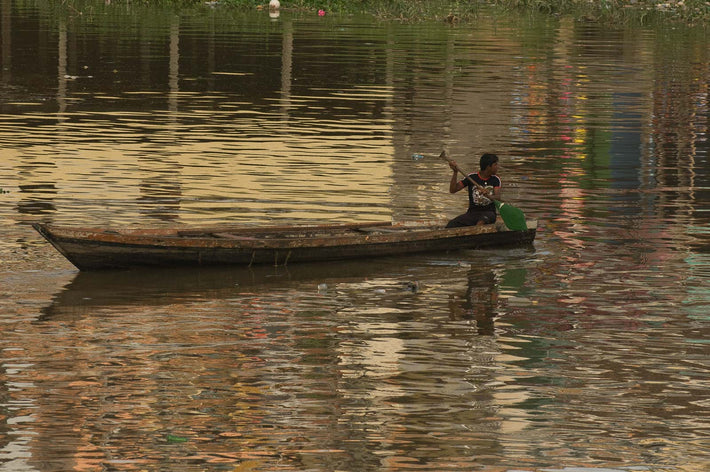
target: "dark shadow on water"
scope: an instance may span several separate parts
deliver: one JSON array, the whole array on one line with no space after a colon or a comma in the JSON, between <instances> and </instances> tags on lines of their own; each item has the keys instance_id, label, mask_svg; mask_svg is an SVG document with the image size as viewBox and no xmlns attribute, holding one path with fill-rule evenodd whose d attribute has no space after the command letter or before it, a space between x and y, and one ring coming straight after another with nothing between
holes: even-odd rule
<instances>
[{"instance_id":1,"label":"dark shadow on water","mask_svg":"<svg viewBox=\"0 0 710 472\"><path fill-rule=\"evenodd\" d=\"M315 291L321 281L357 279L373 275L398 274L409 264L421 263L422 259L387 258L368 261L361 261L302 264L283 266L178 268L115 270L77 273L76 277L54 296L52 303L43 309L39 321L58 318L71 319L88 315L97 308L112 306L164 305L195 300L221 299L248 290L267 291L286 287L290 285L312 281Z\"/></svg>"},{"instance_id":2,"label":"dark shadow on water","mask_svg":"<svg viewBox=\"0 0 710 472\"><path fill-rule=\"evenodd\" d=\"M493 323L498 307L498 291L502 283L508 289L521 285L526 278L510 275L518 270L507 266L534 253L534 248L516 248L508 250L486 250L385 258L357 261L338 261L326 263L304 263L285 266L153 268L80 272L54 296L52 302L43 309L38 321L77 319L91 314L102 307L123 306L157 306L194 301L222 299L249 291L265 292L306 286L316 292L319 286L352 281L358 282L372 277L401 279L405 285L420 279L427 283L437 284L443 280L455 277L458 270L471 264L467 277L467 290L463 298L464 304L451 312L452 317L474 317L482 334L492 334ZM509 281L520 279L515 284Z\"/></svg>"}]
</instances>

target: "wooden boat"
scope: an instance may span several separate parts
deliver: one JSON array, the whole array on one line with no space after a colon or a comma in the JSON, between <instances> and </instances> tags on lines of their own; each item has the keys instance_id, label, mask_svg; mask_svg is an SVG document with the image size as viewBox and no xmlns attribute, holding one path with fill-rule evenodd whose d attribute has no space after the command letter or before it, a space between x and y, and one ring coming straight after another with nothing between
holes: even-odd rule
<instances>
[{"instance_id":1,"label":"wooden boat","mask_svg":"<svg viewBox=\"0 0 710 472\"><path fill-rule=\"evenodd\" d=\"M491 225L446 229L443 223L402 223L396 224L379 222L332 225L303 226L237 227L130 229L110 229L65 227L36 223L32 226L73 264L80 270L90 270L147 266L186 266L267 264L282 265L299 262L311 262L366 258L428 252L531 244L536 236L537 222L530 219L527 231L510 231L502 221Z\"/></svg>"}]
</instances>

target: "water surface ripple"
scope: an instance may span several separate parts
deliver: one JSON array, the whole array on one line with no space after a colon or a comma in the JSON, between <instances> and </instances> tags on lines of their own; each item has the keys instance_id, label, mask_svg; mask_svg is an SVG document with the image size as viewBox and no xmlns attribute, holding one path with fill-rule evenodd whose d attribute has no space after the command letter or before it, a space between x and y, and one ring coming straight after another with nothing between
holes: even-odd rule
<instances>
[{"instance_id":1,"label":"water surface ripple","mask_svg":"<svg viewBox=\"0 0 710 472\"><path fill-rule=\"evenodd\" d=\"M0 156L0 468L16 471L115 470L313 470L650 472L698 472L710 469L708 310L710 304L708 114L709 56L704 29L613 27L546 17L492 17L485 11L474 24L398 23L285 10L275 19L265 11L239 12L216 3L180 9L88 1L70 6L23 0L1 0ZM472 172L482 151L498 152L504 197L541 223L534 246L297 266L144 270L80 273L28 226L35 220L77 225L154 226L241 223L249 225L451 218L465 209L465 196L448 194L449 168L435 156L444 148Z\"/></svg>"}]
</instances>

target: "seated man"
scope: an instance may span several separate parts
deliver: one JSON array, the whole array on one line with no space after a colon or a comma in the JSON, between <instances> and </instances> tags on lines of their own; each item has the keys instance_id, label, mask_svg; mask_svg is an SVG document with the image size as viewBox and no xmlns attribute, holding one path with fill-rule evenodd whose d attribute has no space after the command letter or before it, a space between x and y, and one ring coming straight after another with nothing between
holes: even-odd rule
<instances>
[{"instance_id":1,"label":"seated man","mask_svg":"<svg viewBox=\"0 0 710 472\"><path fill-rule=\"evenodd\" d=\"M480 170L476 173L469 174L468 178L458 180L458 168L455 161L448 162L453 172L450 183L450 193L455 193L468 186L469 204L467 212L449 221L447 228L488 224L496 222L496 208L493 200L499 200L501 192L501 180L496 174L498 167L498 156L491 153L484 153L480 159ZM478 183L480 187L474 185L469 178Z\"/></svg>"}]
</instances>

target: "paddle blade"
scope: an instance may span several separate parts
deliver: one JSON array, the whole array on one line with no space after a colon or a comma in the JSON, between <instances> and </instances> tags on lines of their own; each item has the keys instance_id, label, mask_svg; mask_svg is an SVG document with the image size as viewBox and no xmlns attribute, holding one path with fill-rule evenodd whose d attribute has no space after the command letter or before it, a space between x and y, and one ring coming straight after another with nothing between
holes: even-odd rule
<instances>
[{"instance_id":1,"label":"paddle blade","mask_svg":"<svg viewBox=\"0 0 710 472\"><path fill-rule=\"evenodd\" d=\"M506 203L495 201L496 206L501 217L506 226L511 230L516 231L523 231L528 229L524 213L518 208Z\"/></svg>"}]
</instances>

